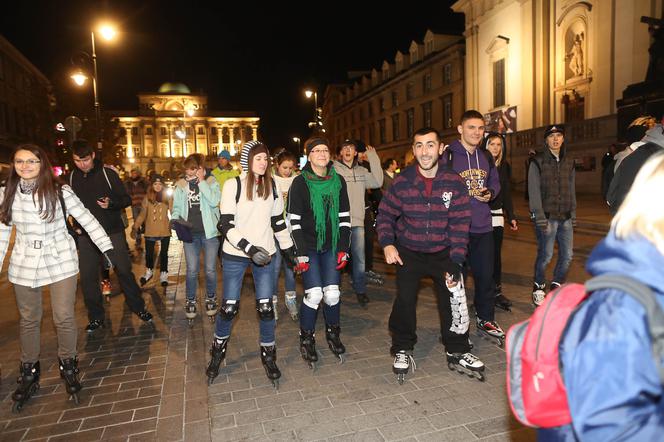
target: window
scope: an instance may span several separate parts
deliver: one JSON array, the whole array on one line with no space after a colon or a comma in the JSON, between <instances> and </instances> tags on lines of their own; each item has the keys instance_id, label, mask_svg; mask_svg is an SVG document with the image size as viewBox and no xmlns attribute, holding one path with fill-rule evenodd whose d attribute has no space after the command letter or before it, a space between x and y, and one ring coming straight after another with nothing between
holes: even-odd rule
<instances>
[{"instance_id":1,"label":"window","mask_svg":"<svg viewBox=\"0 0 664 442\"><path fill-rule=\"evenodd\" d=\"M211 127L210 130L210 134L216 136L217 134L217 128L215 127Z\"/></svg>"},{"instance_id":2,"label":"window","mask_svg":"<svg viewBox=\"0 0 664 442\"><path fill-rule=\"evenodd\" d=\"M385 111L385 102L384 97L381 96L379 99L379 107L381 112Z\"/></svg>"},{"instance_id":3,"label":"window","mask_svg":"<svg viewBox=\"0 0 664 442\"><path fill-rule=\"evenodd\" d=\"M161 128L160 126L160 135L163 137L167 136L167 128L162 126Z\"/></svg>"},{"instance_id":4,"label":"window","mask_svg":"<svg viewBox=\"0 0 664 442\"><path fill-rule=\"evenodd\" d=\"M192 134L192 128L190 127L186 127L186 134L187 136L191 136Z\"/></svg>"},{"instance_id":5,"label":"window","mask_svg":"<svg viewBox=\"0 0 664 442\"><path fill-rule=\"evenodd\" d=\"M391 95L392 101L392 106L394 107L398 107L399 105L399 101L398 92L395 90L394 92L393 90Z\"/></svg>"},{"instance_id":6,"label":"window","mask_svg":"<svg viewBox=\"0 0 664 442\"><path fill-rule=\"evenodd\" d=\"M384 145L387 141L386 140L386 124L385 119L381 119L380 121L379 119L379 131L380 143Z\"/></svg>"},{"instance_id":7,"label":"window","mask_svg":"<svg viewBox=\"0 0 664 442\"><path fill-rule=\"evenodd\" d=\"M414 84L413 82L409 82L406 87L406 101L409 101L413 99L414 95Z\"/></svg>"},{"instance_id":8,"label":"window","mask_svg":"<svg viewBox=\"0 0 664 442\"><path fill-rule=\"evenodd\" d=\"M145 129L145 134L149 136L151 136L153 135L153 131L152 126L147 126Z\"/></svg>"},{"instance_id":9,"label":"window","mask_svg":"<svg viewBox=\"0 0 664 442\"><path fill-rule=\"evenodd\" d=\"M414 108L409 108L406 113L407 121L407 134L409 139L413 137L414 131Z\"/></svg>"},{"instance_id":10,"label":"window","mask_svg":"<svg viewBox=\"0 0 664 442\"><path fill-rule=\"evenodd\" d=\"M132 137L137 137L138 135L138 127L132 127L131 129L131 133Z\"/></svg>"},{"instance_id":11,"label":"window","mask_svg":"<svg viewBox=\"0 0 664 442\"><path fill-rule=\"evenodd\" d=\"M493 63L493 94L494 108L497 107L505 105L505 59L503 58Z\"/></svg>"},{"instance_id":12,"label":"window","mask_svg":"<svg viewBox=\"0 0 664 442\"><path fill-rule=\"evenodd\" d=\"M443 66L443 85L447 85L451 84L452 80L452 64L448 63Z\"/></svg>"},{"instance_id":13,"label":"window","mask_svg":"<svg viewBox=\"0 0 664 442\"><path fill-rule=\"evenodd\" d=\"M368 113L368 117L371 118L373 115L373 104L370 100L368 103L367 109Z\"/></svg>"},{"instance_id":14,"label":"window","mask_svg":"<svg viewBox=\"0 0 664 442\"><path fill-rule=\"evenodd\" d=\"M442 98L443 112L443 129L449 129L453 127L452 99L452 94L447 94Z\"/></svg>"},{"instance_id":15,"label":"window","mask_svg":"<svg viewBox=\"0 0 664 442\"><path fill-rule=\"evenodd\" d=\"M391 118L392 118L392 141L396 141L400 139L399 124L399 114L393 114Z\"/></svg>"},{"instance_id":16,"label":"window","mask_svg":"<svg viewBox=\"0 0 664 442\"><path fill-rule=\"evenodd\" d=\"M428 73L423 76L423 91L424 93L428 93L431 89L431 74L428 74Z\"/></svg>"},{"instance_id":17,"label":"window","mask_svg":"<svg viewBox=\"0 0 664 442\"><path fill-rule=\"evenodd\" d=\"M375 140L374 137L374 125L373 123L369 123L369 124L367 127L368 137L368 141L369 145L374 145Z\"/></svg>"},{"instance_id":18,"label":"window","mask_svg":"<svg viewBox=\"0 0 664 442\"><path fill-rule=\"evenodd\" d=\"M423 104L422 103L423 122L423 126L426 127L431 127L432 125L432 102L430 101Z\"/></svg>"},{"instance_id":19,"label":"window","mask_svg":"<svg viewBox=\"0 0 664 442\"><path fill-rule=\"evenodd\" d=\"M363 121L366 117L365 109L364 107L360 107L360 121Z\"/></svg>"}]
</instances>

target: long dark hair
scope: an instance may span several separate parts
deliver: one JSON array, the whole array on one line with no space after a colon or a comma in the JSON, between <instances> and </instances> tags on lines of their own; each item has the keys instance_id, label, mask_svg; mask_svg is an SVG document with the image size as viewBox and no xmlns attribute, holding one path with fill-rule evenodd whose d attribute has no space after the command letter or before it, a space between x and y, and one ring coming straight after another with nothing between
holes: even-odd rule
<instances>
[{"instance_id":1,"label":"long dark hair","mask_svg":"<svg viewBox=\"0 0 664 442\"><path fill-rule=\"evenodd\" d=\"M40 169L39 174L36 179L36 188L32 195L33 201L35 201L35 195L38 196L36 200L39 206L40 217L47 222L53 222L56 211L56 206L58 199L59 185L54 176L49 158L45 151L37 145L31 144L21 144L12 153L10 158L11 170L5 184L5 191L4 198L0 204L0 222L6 225L10 224L12 220L12 207L20 179L14 166L14 160L17 152L21 150L29 151L37 157L40 161Z\"/></svg>"},{"instance_id":2,"label":"long dark hair","mask_svg":"<svg viewBox=\"0 0 664 442\"><path fill-rule=\"evenodd\" d=\"M246 198L250 201L253 199L253 183L258 182L256 192L258 197L265 199L271 196L272 190L272 178L269 169L269 162L270 156L269 151L266 145L262 143L259 143L250 148L248 159L247 182ZM266 153L268 158L268 168L262 176L257 176L253 173L252 168L254 157L260 153Z\"/></svg>"}]
</instances>

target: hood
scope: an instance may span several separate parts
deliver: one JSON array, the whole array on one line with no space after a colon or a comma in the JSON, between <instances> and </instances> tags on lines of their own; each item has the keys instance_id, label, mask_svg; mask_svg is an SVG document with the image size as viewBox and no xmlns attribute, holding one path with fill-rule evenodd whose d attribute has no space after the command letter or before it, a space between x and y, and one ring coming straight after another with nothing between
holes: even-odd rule
<instances>
[{"instance_id":1,"label":"hood","mask_svg":"<svg viewBox=\"0 0 664 442\"><path fill-rule=\"evenodd\" d=\"M644 136L641 141L645 143L651 142L658 145L664 149L664 137L663 126L660 124L656 124L653 128L649 129Z\"/></svg>"},{"instance_id":2,"label":"hood","mask_svg":"<svg viewBox=\"0 0 664 442\"><path fill-rule=\"evenodd\" d=\"M664 268L664 256L651 242L640 236L632 237L628 240L618 239L611 230L606 238L601 241L593 250L586 263L586 269L592 276L608 273L617 273L632 277L646 284L659 294L664 296L664 273L660 270Z\"/></svg>"}]
</instances>

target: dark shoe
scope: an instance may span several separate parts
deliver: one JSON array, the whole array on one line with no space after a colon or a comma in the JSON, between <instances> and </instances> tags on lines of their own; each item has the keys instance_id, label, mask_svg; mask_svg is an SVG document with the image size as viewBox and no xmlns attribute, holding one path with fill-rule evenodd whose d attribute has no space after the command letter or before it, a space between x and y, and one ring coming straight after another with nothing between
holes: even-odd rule
<instances>
[{"instance_id":1,"label":"dark shoe","mask_svg":"<svg viewBox=\"0 0 664 442\"><path fill-rule=\"evenodd\" d=\"M358 302L362 307L365 307L370 300L366 294L367 293L358 293L356 294Z\"/></svg>"},{"instance_id":2,"label":"dark shoe","mask_svg":"<svg viewBox=\"0 0 664 442\"><path fill-rule=\"evenodd\" d=\"M94 319L89 322L89 323L86 328L85 327L86 332L91 333L100 328L104 328L104 321L102 320Z\"/></svg>"},{"instance_id":3,"label":"dark shoe","mask_svg":"<svg viewBox=\"0 0 664 442\"><path fill-rule=\"evenodd\" d=\"M152 322L153 316L149 311L145 310L142 311L135 314L143 321L146 322Z\"/></svg>"},{"instance_id":4,"label":"dark shoe","mask_svg":"<svg viewBox=\"0 0 664 442\"><path fill-rule=\"evenodd\" d=\"M549 292L551 292L561 287L561 283L559 283L554 281L550 283L550 287Z\"/></svg>"},{"instance_id":5,"label":"dark shoe","mask_svg":"<svg viewBox=\"0 0 664 442\"><path fill-rule=\"evenodd\" d=\"M511 311L512 302L504 295L501 293L497 294L494 299L495 306L503 310L510 311Z\"/></svg>"}]
</instances>

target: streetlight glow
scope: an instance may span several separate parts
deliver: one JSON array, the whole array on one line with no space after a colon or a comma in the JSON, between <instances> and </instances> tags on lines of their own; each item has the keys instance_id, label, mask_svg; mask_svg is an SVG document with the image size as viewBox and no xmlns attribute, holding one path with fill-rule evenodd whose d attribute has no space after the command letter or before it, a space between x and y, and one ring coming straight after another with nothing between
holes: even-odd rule
<instances>
[{"instance_id":1,"label":"streetlight glow","mask_svg":"<svg viewBox=\"0 0 664 442\"><path fill-rule=\"evenodd\" d=\"M314 93L312 90L305 90L305 95L307 98L311 98Z\"/></svg>"},{"instance_id":2,"label":"streetlight glow","mask_svg":"<svg viewBox=\"0 0 664 442\"><path fill-rule=\"evenodd\" d=\"M299 142L301 141L299 137L294 137L292 138L293 142L297 143L301 143Z\"/></svg>"},{"instance_id":3,"label":"streetlight glow","mask_svg":"<svg viewBox=\"0 0 664 442\"><path fill-rule=\"evenodd\" d=\"M84 74L82 70L79 70L70 76L73 80L77 86L83 86L86 82L88 79L87 75Z\"/></svg>"},{"instance_id":4,"label":"streetlight glow","mask_svg":"<svg viewBox=\"0 0 664 442\"><path fill-rule=\"evenodd\" d=\"M102 24L98 29L98 30L100 34L105 40L109 41L113 40L116 36L117 32L114 26L110 24Z\"/></svg>"}]
</instances>

